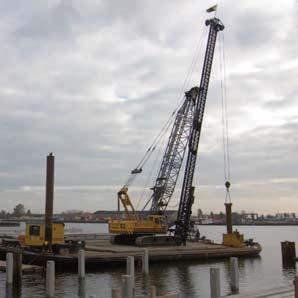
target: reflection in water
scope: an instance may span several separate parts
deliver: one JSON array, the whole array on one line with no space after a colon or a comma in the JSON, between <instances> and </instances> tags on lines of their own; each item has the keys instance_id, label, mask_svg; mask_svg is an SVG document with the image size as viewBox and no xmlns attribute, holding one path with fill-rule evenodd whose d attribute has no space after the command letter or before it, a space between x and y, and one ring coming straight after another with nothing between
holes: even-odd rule
<instances>
[{"instance_id":1,"label":"reflection in water","mask_svg":"<svg viewBox=\"0 0 298 298\"><path fill-rule=\"evenodd\" d=\"M79 283L78 288L78 297L81 298L85 298L86 296L86 291L85 287L86 281L85 283L85 278L79 278L78 283Z\"/></svg>"},{"instance_id":2,"label":"reflection in water","mask_svg":"<svg viewBox=\"0 0 298 298\"><path fill-rule=\"evenodd\" d=\"M9 298L20 298L22 294L22 288L20 284L20 286L6 285L6 296L4 297Z\"/></svg>"},{"instance_id":3,"label":"reflection in water","mask_svg":"<svg viewBox=\"0 0 298 298\"><path fill-rule=\"evenodd\" d=\"M282 260L282 265L283 269L287 270L290 269L296 269L296 261L294 260L295 261L289 260Z\"/></svg>"},{"instance_id":4,"label":"reflection in water","mask_svg":"<svg viewBox=\"0 0 298 298\"><path fill-rule=\"evenodd\" d=\"M256 257L248 258L238 258L239 281L239 284L249 284L250 272L255 272L258 270L260 262L261 262L261 257L259 256L254 256ZM223 280L226 285L226 291L228 295L235 294L236 294L240 291L236 291L230 286L232 285L231 274L232 268L230 259L228 259L224 261L223 266L223 276L224 276ZM241 285L239 290L241 291Z\"/></svg>"},{"instance_id":5,"label":"reflection in water","mask_svg":"<svg viewBox=\"0 0 298 298\"><path fill-rule=\"evenodd\" d=\"M140 268L136 268L136 295L147 295L150 291L151 286L156 286L158 295L179 291L183 298L209 297L210 287L209 283L210 267L219 267L221 272L221 295L231 294L230 281L230 267L229 260L220 260L177 262L150 263L150 274L146 276L142 274ZM253 237L262 244L263 250L260 258L239 258L239 271L240 293L278 286L292 284L296 271L295 264L282 264L280 241L290 240L298 242L298 227L247 227L243 226L238 229L248 237ZM97 271L87 272L86 279L79 282L77 272L69 273L56 273L56 298L89 298L90 296L106 298L111 298L111 287L120 288L121 275L125 273L125 267L115 268L106 268L99 266ZM45 276L38 274L23 275L22 290L18 288L5 288L5 273L0 272L0 297L15 298L45 298ZM213 239L220 239L225 227L217 226L202 226L201 230L203 234ZM100 231L100 227L94 223L90 232Z\"/></svg>"},{"instance_id":6,"label":"reflection in water","mask_svg":"<svg viewBox=\"0 0 298 298\"><path fill-rule=\"evenodd\" d=\"M228 292L228 294L236 294L240 291L234 291L236 290L232 289L231 271L232 271L231 261L229 260L225 260L224 264L223 273L225 282L226 280L227 282L229 287ZM241 260L239 259L238 259L239 277L240 279L240 264ZM244 269L244 264L241 265L242 269Z\"/></svg>"},{"instance_id":7,"label":"reflection in water","mask_svg":"<svg viewBox=\"0 0 298 298\"><path fill-rule=\"evenodd\" d=\"M193 273L192 275L190 266L186 266L182 264L184 263L179 263L179 264L177 267L177 271L176 271L178 283L178 289L185 289L184 294L183 292L183 297L200 297L196 295L194 288Z\"/></svg>"},{"instance_id":8,"label":"reflection in water","mask_svg":"<svg viewBox=\"0 0 298 298\"><path fill-rule=\"evenodd\" d=\"M284 262L282 263L283 267L282 272L283 278L286 280L290 280L294 281L295 277L297 274L296 265L296 261L287 261L289 262Z\"/></svg>"}]
</instances>

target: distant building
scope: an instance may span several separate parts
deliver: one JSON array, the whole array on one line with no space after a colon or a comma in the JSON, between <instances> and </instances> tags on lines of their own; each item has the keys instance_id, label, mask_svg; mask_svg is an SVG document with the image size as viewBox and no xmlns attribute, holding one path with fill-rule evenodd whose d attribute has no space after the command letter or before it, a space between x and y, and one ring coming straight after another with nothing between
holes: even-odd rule
<instances>
[{"instance_id":1,"label":"distant building","mask_svg":"<svg viewBox=\"0 0 298 298\"><path fill-rule=\"evenodd\" d=\"M283 220L294 221L296 220L296 216L295 213L277 213L276 216L275 216L277 220Z\"/></svg>"},{"instance_id":2,"label":"distant building","mask_svg":"<svg viewBox=\"0 0 298 298\"><path fill-rule=\"evenodd\" d=\"M241 213L241 222L244 223L251 223L258 220L258 214L256 213Z\"/></svg>"}]
</instances>

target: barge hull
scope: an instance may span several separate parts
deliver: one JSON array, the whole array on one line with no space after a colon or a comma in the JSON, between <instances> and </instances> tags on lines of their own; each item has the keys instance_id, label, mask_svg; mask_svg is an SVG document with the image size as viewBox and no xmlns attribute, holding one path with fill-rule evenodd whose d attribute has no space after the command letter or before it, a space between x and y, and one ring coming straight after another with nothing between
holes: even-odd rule
<instances>
[{"instance_id":1,"label":"barge hull","mask_svg":"<svg viewBox=\"0 0 298 298\"><path fill-rule=\"evenodd\" d=\"M186 246L175 247L171 246L167 247L148 247L150 262L173 261L206 260L219 259L233 257L253 257L258 256L261 250L261 246L255 246L238 248L234 248L216 244L194 243L187 243ZM86 267L96 265L99 270L103 266L116 266L125 263L127 256L134 256L136 260L141 260L143 253L143 248L129 246L111 245L106 245L102 246L86 246L85 253ZM63 267L64 270L68 268L76 268L78 255L76 254L68 254L60 255L48 253L42 253L35 251L23 250L23 262L38 265L45 264L46 261L51 260L55 261L57 267ZM5 259L6 252L12 250L0 245L0 253L1 259Z\"/></svg>"}]
</instances>

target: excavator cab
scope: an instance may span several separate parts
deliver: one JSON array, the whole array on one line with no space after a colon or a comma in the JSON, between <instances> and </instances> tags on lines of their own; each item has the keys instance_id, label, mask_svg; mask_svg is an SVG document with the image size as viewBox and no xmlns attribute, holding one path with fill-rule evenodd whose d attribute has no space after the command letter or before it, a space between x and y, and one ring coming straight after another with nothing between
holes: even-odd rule
<instances>
[{"instance_id":1,"label":"excavator cab","mask_svg":"<svg viewBox=\"0 0 298 298\"><path fill-rule=\"evenodd\" d=\"M45 226L44 222L40 222L36 221L34 222L30 222L26 223L26 228L24 241L23 245L26 246L37 247L41 247L45 245ZM52 223L52 244L63 244L64 242L64 223L62 222L57 221Z\"/></svg>"}]
</instances>

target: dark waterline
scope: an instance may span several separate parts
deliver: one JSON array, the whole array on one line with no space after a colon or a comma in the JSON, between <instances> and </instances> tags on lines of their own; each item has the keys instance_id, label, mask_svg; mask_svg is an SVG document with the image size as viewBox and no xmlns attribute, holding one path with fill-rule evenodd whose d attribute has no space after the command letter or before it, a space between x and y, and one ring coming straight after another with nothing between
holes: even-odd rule
<instances>
[{"instance_id":1,"label":"dark waterline","mask_svg":"<svg viewBox=\"0 0 298 298\"><path fill-rule=\"evenodd\" d=\"M298 226L241 226L236 229L244 233L246 238L253 238L261 244L263 248L261 256L257 258L239 259L240 279L240 291L245 292L253 290L291 284L296 273L296 269L283 269L280 250L280 241L286 240L298 242ZM209 297L209 268L215 266L221 269L221 281L222 295L230 294L229 279L229 260L219 260L211 262L200 262L196 261L161 263L150 264L150 274L148 278L144 278L139 269L136 269L136 294L146 294L151 285L157 286L157 294L160 295L175 291L179 291L184 298ZM56 277L56 297L85 297L97 297L107 298L111 297L111 287L120 287L121 274L125 274L125 268L102 268L86 274L85 282L80 283L75 273L58 273ZM0 297L18 298L45 297L45 279L41 274L23 275L22 290L7 291L5 284L5 273L0 273ZM107 231L107 224L66 224L66 233L80 233L84 232L91 233L102 233ZM201 234L220 242L225 226L200 226ZM15 233L18 229L11 228Z\"/></svg>"}]
</instances>

